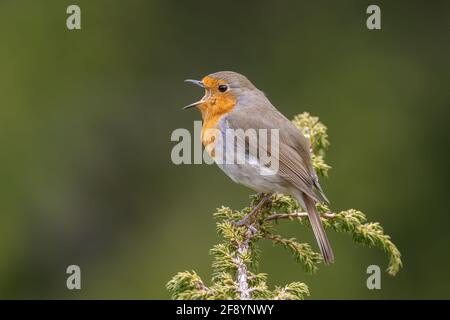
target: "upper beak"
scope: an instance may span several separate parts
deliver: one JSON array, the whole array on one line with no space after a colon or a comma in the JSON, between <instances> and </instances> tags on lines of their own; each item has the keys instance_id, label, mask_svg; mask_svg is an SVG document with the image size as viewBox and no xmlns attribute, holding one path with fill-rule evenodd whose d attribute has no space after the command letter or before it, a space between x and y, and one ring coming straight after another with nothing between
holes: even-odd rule
<instances>
[{"instance_id":1,"label":"upper beak","mask_svg":"<svg viewBox=\"0 0 450 320\"><path fill-rule=\"evenodd\" d=\"M193 83L203 88L205 88L205 87L202 81L198 80L187 79L183 81L190 83Z\"/></svg>"},{"instance_id":2,"label":"upper beak","mask_svg":"<svg viewBox=\"0 0 450 320\"><path fill-rule=\"evenodd\" d=\"M189 79L186 79L185 82L193 83L203 88L205 88L205 87L202 81ZM203 100L199 100L199 101L193 103L182 108L182 110L185 110L190 108L195 107L204 102Z\"/></svg>"}]
</instances>

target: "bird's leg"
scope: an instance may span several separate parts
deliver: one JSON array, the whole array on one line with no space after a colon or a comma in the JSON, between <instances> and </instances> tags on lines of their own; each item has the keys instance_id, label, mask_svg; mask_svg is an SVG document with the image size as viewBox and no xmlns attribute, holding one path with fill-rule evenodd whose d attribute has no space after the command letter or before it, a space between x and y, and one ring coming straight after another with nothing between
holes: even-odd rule
<instances>
[{"instance_id":1,"label":"bird's leg","mask_svg":"<svg viewBox=\"0 0 450 320\"><path fill-rule=\"evenodd\" d=\"M267 194L264 195L264 196L257 205L253 207L251 211L243 217L244 218L237 222L235 222L235 224L236 226L240 226L247 225L262 207L270 198L271 194L269 193Z\"/></svg>"}]
</instances>

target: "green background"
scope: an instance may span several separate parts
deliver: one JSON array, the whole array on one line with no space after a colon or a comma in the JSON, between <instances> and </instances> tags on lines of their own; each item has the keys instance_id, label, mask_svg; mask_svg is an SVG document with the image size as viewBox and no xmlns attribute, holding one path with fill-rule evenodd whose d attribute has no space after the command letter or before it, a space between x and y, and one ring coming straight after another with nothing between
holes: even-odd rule
<instances>
[{"instance_id":1,"label":"green background","mask_svg":"<svg viewBox=\"0 0 450 320\"><path fill-rule=\"evenodd\" d=\"M394 278L382 273L382 290L366 289L366 266L376 264L385 270L388 258L380 251L357 246L345 235L328 232L338 261L332 267L322 267L316 275L306 275L285 250L264 243L260 272L268 272L271 286L299 280L309 284L314 299L449 298L450 214L447 203L449 174L449 1L376 1L381 8L382 31L370 31L366 27L368 1L96 1L0 1L0 298L170 298L164 284L178 271L195 269L205 280L211 273L208 251L219 240L211 213L222 204L238 209L247 204L250 191L233 183L215 165L172 165L170 132L177 128L193 129L193 121L201 117L196 111L180 112L181 107L198 99L203 92L182 81L220 70L233 70L247 75L288 118L306 110L319 117L328 126L331 144L326 160L334 167L322 184L335 210L358 208L372 220L381 222L403 254L404 269ZM66 27L66 6L75 3L82 9L82 31L69 31ZM82 268L82 291L66 290L66 266L76 264ZM282 223L281 233L306 241L313 241L311 231L294 223Z\"/></svg>"}]
</instances>

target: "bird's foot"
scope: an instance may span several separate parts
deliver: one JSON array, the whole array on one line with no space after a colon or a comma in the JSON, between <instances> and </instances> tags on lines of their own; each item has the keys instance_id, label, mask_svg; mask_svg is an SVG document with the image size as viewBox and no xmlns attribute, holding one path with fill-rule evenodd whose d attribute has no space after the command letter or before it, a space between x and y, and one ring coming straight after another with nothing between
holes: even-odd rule
<instances>
[{"instance_id":1,"label":"bird's foot","mask_svg":"<svg viewBox=\"0 0 450 320\"><path fill-rule=\"evenodd\" d=\"M253 209L240 220L236 222L234 222L234 225L238 227L246 225L249 225L250 223L259 211L266 202L270 199L271 195L270 192L269 194L265 194L264 196L257 205L253 207Z\"/></svg>"}]
</instances>

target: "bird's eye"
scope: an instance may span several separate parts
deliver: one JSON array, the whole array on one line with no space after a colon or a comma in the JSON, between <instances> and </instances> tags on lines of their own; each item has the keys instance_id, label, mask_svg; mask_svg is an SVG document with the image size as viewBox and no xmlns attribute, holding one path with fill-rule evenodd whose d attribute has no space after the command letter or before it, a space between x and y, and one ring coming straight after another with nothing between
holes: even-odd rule
<instances>
[{"instance_id":1,"label":"bird's eye","mask_svg":"<svg viewBox=\"0 0 450 320\"><path fill-rule=\"evenodd\" d=\"M227 85L219 85L218 89L220 92L224 92L227 91L228 87Z\"/></svg>"}]
</instances>

